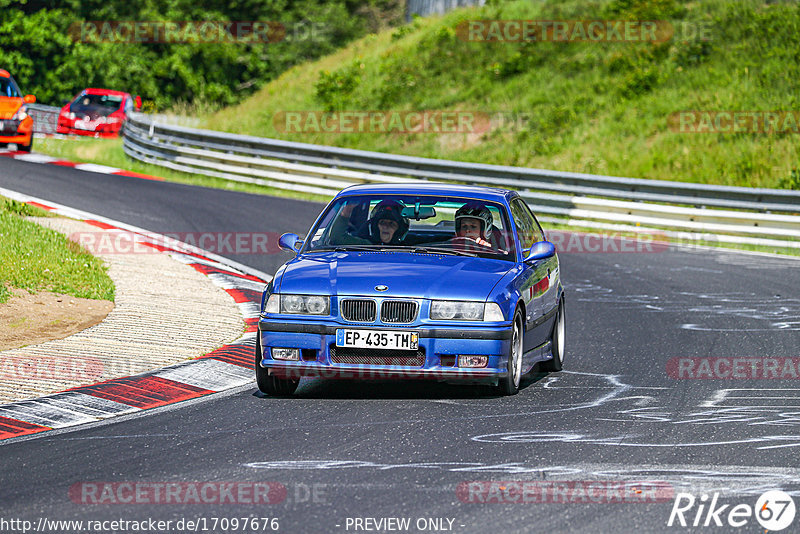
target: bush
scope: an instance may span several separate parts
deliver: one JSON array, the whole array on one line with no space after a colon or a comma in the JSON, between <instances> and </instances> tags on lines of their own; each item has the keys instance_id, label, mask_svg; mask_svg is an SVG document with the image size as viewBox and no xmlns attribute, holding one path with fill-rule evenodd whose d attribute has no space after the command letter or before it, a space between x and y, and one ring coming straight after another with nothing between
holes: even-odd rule
<instances>
[{"instance_id":1,"label":"bush","mask_svg":"<svg viewBox=\"0 0 800 534\"><path fill-rule=\"evenodd\" d=\"M243 3L214 0L200 4L170 0L139 6L120 0L68 0L64 2L0 0L0 53L3 68L11 72L25 93L35 94L40 104L59 105L87 86L123 90L143 97L151 110L164 110L179 102L214 102L216 106L226 106L239 101L295 64L322 56L365 34L369 26L398 23L397 0L334 0L309 0ZM117 43L80 41L80 23L86 21L278 21L287 29L284 40L268 43Z\"/></svg>"}]
</instances>

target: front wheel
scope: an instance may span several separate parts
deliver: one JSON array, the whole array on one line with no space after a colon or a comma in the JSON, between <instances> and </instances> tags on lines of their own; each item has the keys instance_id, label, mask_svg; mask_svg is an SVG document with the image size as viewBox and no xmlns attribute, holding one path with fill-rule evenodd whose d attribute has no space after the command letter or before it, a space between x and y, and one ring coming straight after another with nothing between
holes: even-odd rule
<instances>
[{"instance_id":1,"label":"front wheel","mask_svg":"<svg viewBox=\"0 0 800 534\"><path fill-rule=\"evenodd\" d=\"M553 332L551 338L551 345L552 359L541 363L541 369L546 372L558 372L562 370L563 366L563 361L565 353L565 311L563 298L561 299L558 306L557 317L553 328Z\"/></svg>"},{"instance_id":2,"label":"front wheel","mask_svg":"<svg viewBox=\"0 0 800 534\"><path fill-rule=\"evenodd\" d=\"M33 143L33 135L31 135L29 143L26 145L19 144L17 149L23 152L31 152Z\"/></svg>"},{"instance_id":3,"label":"front wheel","mask_svg":"<svg viewBox=\"0 0 800 534\"><path fill-rule=\"evenodd\" d=\"M257 385L260 391L268 395L275 396L289 396L293 394L299 385L299 380L285 379L270 375L268 369L261 366L262 355L261 340L260 332L257 333L255 352L255 368Z\"/></svg>"},{"instance_id":4,"label":"front wheel","mask_svg":"<svg viewBox=\"0 0 800 534\"><path fill-rule=\"evenodd\" d=\"M501 379L498 385L501 393L508 396L518 394L520 385L522 372L523 336L524 331L522 315L518 309L514 316L511 344L508 356L507 365L507 375Z\"/></svg>"}]
</instances>

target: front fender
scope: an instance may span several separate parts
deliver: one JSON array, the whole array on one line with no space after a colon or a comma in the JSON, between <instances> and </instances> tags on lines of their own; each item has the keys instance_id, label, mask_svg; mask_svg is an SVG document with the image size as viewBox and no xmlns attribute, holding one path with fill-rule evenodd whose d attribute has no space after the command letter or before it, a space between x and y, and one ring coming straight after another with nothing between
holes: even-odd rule
<instances>
[{"instance_id":1,"label":"front fender","mask_svg":"<svg viewBox=\"0 0 800 534\"><path fill-rule=\"evenodd\" d=\"M514 280L522 271L522 264L517 264L504 275L497 283L489 294L487 301L491 302L495 302L499 304L507 321L512 321L514 313L520 300L522 300L522 296L518 288L515 287Z\"/></svg>"}]
</instances>

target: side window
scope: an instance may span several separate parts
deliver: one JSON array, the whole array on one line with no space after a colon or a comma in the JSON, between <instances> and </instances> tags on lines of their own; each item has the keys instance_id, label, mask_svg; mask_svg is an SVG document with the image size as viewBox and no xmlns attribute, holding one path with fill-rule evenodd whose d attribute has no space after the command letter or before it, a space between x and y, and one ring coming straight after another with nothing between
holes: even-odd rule
<instances>
[{"instance_id":1,"label":"side window","mask_svg":"<svg viewBox=\"0 0 800 534\"><path fill-rule=\"evenodd\" d=\"M534 233L535 237L533 242L545 241L546 239L543 231L535 216L530 209L527 204L522 201L519 201L523 209L528 215L532 222L532 230Z\"/></svg>"},{"instance_id":2,"label":"side window","mask_svg":"<svg viewBox=\"0 0 800 534\"><path fill-rule=\"evenodd\" d=\"M536 242L544 239L543 234L538 224L527 206L522 200L517 198L511 204L511 209L518 231L521 246L525 249L530 248Z\"/></svg>"}]
</instances>

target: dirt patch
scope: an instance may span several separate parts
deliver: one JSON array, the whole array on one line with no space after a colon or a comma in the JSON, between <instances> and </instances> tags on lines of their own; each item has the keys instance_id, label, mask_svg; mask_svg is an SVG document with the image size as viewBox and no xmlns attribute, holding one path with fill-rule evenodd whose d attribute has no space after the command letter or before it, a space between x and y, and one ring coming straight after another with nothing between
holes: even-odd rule
<instances>
[{"instance_id":1,"label":"dirt patch","mask_svg":"<svg viewBox=\"0 0 800 534\"><path fill-rule=\"evenodd\" d=\"M109 301L87 299L43 291L33 294L25 290L14 289L10 291L13 296L5 303L0 305L0 351L64 338L93 326L103 320L114 307L114 303Z\"/></svg>"}]
</instances>

